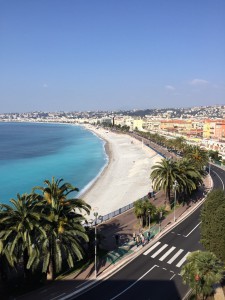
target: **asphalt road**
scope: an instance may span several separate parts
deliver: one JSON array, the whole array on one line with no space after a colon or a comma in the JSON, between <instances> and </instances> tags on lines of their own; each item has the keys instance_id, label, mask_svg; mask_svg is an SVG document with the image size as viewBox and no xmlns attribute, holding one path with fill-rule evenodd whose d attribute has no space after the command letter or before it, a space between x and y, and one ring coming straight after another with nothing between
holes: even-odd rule
<instances>
[{"instance_id":1,"label":"asphalt road","mask_svg":"<svg viewBox=\"0 0 225 300\"><path fill-rule=\"evenodd\" d=\"M140 299L147 300L182 300L189 291L189 287L182 283L182 279L179 273L188 253L197 250L203 250L200 240L200 216L201 206L189 216L182 222L172 229L164 236L158 240L148 249L142 254L136 258L122 269L106 280L98 283L98 285L93 287L84 293L70 299L88 300L86 299L115 300L113 299L124 300ZM225 172L219 168L211 165L210 172L212 177L214 188L220 188L224 189L225 181Z\"/></svg>"}]
</instances>

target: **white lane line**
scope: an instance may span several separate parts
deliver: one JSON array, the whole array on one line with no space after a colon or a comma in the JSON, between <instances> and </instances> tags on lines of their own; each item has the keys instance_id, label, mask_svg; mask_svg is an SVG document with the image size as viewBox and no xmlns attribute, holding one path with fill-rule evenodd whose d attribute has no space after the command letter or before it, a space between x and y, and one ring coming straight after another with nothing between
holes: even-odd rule
<instances>
[{"instance_id":1,"label":"white lane line","mask_svg":"<svg viewBox=\"0 0 225 300\"><path fill-rule=\"evenodd\" d=\"M168 269L164 268L162 269L166 270Z\"/></svg>"},{"instance_id":2,"label":"white lane line","mask_svg":"<svg viewBox=\"0 0 225 300\"><path fill-rule=\"evenodd\" d=\"M168 245L169 244L164 244L161 248L154 253L151 257L154 258L164 250Z\"/></svg>"},{"instance_id":3,"label":"white lane line","mask_svg":"<svg viewBox=\"0 0 225 300\"><path fill-rule=\"evenodd\" d=\"M178 233L177 235L181 236L179 235L182 235Z\"/></svg>"},{"instance_id":4,"label":"white lane line","mask_svg":"<svg viewBox=\"0 0 225 300\"><path fill-rule=\"evenodd\" d=\"M162 261L175 249L177 248L173 246L163 255L163 256L158 259L161 261Z\"/></svg>"},{"instance_id":5,"label":"white lane line","mask_svg":"<svg viewBox=\"0 0 225 300\"><path fill-rule=\"evenodd\" d=\"M160 267L157 265L155 265L145 273L138 279L132 284L124 290L109 300L113 300L117 298L123 294L128 290L134 286L136 284L151 271L156 267Z\"/></svg>"},{"instance_id":6,"label":"white lane line","mask_svg":"<svg viewBox=\"0 0 225 300\"><path fill-rule=\"evenodd\" d=\"M67 293L63 293L53 298L50 298L50 300L58 299L58 298L61 299L61 295L62 296L66 294ZM59 297L60 297L60 298L59 298Z\"/></svg>"},{"instance_id":7,"label":"white lane line","mask_svg":"<svg viewBox=\"0 0 225 300\"><path fill-rule=\"evenodd\" d=\"M201 223L200 221L186 236L183 237L188 237Z\"/></svg>"},{"instance_id":8,"label":"white lane line","mask_svg":"<svg viewBox=\"0 0 225 300\"><path fill-rule=\"evenodd\" d=\"M173 275L172 276L170 279L171 280L177 275L175 274Z\"/></svg>"},{"instance_id":9,"label":"white lane line","mask_svg":"<svg viewBox=\"0 0 225 300\"><path fill-rule=\"evenodd\" d=\"M213 170L212 170L218 177L220 180L222 184L223 188L224 191L224 185L223 181L219 175L218 174L218 173Z\"/></svg>"},{"instance_id":10,"label":"white lane line","mask_svg":"<svg viewBox=\"0 0 225 300\"><path fill-rule=\"evenodd\" d=\"M186 252L188 253L180 260L176 266L177 267L179 267L185 262L186 258L190 252Z\"/></svg>"},{"instance_id":11,"label":"white lane line","mask_svg":"<svg viewBox=\"0 0 225 300\"><path fill-rule=\"evenodd\" d=\"M166 263L170 264L185 250L181 249Z\"/></svg>"},{"instance_id":12,"label":"white lane line","mask_svg":"<svg viewBox=\"0 0 225 300\"><path fill-rule=\"evenodd\" d=\"M146 251L142 254L144 255L147 255L153 250L160 244L162 243L160 242L158 242L155 244Z\"/></svg>"}]
</instances>

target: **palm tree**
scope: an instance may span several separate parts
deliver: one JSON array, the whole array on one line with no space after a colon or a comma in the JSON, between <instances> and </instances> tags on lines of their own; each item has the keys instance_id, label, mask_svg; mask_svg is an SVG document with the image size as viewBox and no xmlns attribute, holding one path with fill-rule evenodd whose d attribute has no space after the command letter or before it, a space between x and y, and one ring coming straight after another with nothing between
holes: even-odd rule
<instances>
[{"instance_id":1,"label":"palm tree","mask_svg":"<svg viewBox=\"0 0 225 300\"><path fill-rule=\"evenodd\" d=\"M143 200L140 199L134 202L134 212L136 216L139 220L140 222L140 226L143 227L143 219L145 211L144 205L143 204Z\"/></svg>"},{"instance_id":2,"label":"palm tree","mask_svg":"<svg viewBox=\"0 0 225 300\"><path fill-rule=\"evenodd\" d=\"M189 194L194 190L196 190L198 186L202 184L202 178L200 173L195 167L190 159L184 158L182 159L177 161L177 165L178 171L180 175L178 180L178 191L180 192L184 192L185 194Z\"/></svg>"},{"instance_id":3,"label":"palm tree","mask_svg":"<svg viewBox=\"0 0 225 300\"><path fill-rule=\"evenodd\" d=\"M156 206L149 201L149 199L145 199L144 201L143 199L144 216L145 216L145 225L149 224L148 225L150 226L148 218L150 217L150 219L155 215L156 211Z\"/></svg>"},{"instance_id":4,"label":"palm tree","mask_svg":"<svg viewBox=\"0 0 225 300\"><path fill-rule=\"evenodd\" d=\"M185 140L184 137L180 136L182 137L178 137L174 140L173 141L175 149L175 150L179 150L182 151L185 144Z\"/></svg>"},{"instance_id":5,"label":"palm tree","mask_svg":"<svg viewBox=\"0 0 225 300\"><path fill-rule=\"evenodd\" d=\"M222 280L223 276L224 269L222 264L213 253L200 251L196 251L191 253L187 257L187 263L183 266L181 271L181 275L185 284L189 284L194 291L196 295L202 296L202 299L206 299L206 296L210 295L213 290L212 288L213 284L218 283Z\"/></svg>"},{"instance_id":6,"label":"palm tree","mask_svg":"<svg viewBox=\"0 0 225 300\"><path fill-rule=\"evenodd\" d=\"M17 199L11 199L12 206L4 204L1 204L0 217L0 223L4 225L0 233L0 238L2 245L2 252L5 256L11 266L20 261L22 256L22 260L24 268L24 273L27 278L30 272L28 270L34 261L37 257L38 253L34 250L34 246L37 240L46 237L45 232L40 224L41 215L38 208L40 205L39 200L39 196L34 194L22 194L24 195L17 194Z\"/></svg>"},{"instance_id":7,"label":"palm tree","mask_svg":"<svg viewBox=\"0 0 225 300\"><path fill-rule=\"evenodd\" d=\"M43 199L42 200L45 206L44 211L46 217L43 225L47 234L47 239L42 245L42 250L44 254L42 270L44 272L48 272L49 278L54 279L56 274L62 269L62 261L65 256L67 263L70 268L74 267L74 263L77 259L82 259L84 254L82 246L82 240L88 242L88 236L85 229L81 223L86 220L82 214L84 211L89 214L90 210L90 206L84 201L80 199L67 199L68 195L78 190L79 189L68 183L62 183L63 179L55 180L53 176L51 183L48 179L44 181L45 187L38 186L34 187L33 191L38 190L42 192Z\"/></svg>"},{"instance_id":8,"label":"palm tree","mask_svg":"<svg viewBox=\"0 0 225 300\"><path fill-rule=\"evenodd\" d=\"M197 169L199 171L202 173L204 169L204 166L206 166L208 162L208 154L206 150L202 149L198 146L190 146L186 148L185 153L185 157L189 159L190 159L193 164Z\"/></svg>"},{"instance_id":9,"label":"palm tree","mask_svg":"<svg viewBox=\"0 0 225 300\"><path fill-rule=\"evenodd\" d=\"M162 160L152 167L152 171L150 177L152 181L154 189L154 190L158 190L162 189L166 192L166 196L170 203L171 197L171 191L175 180L179 181L180 177L178 170L177 165L175 161L166 159L162 159Z\"/></svg>"}]
</instances>

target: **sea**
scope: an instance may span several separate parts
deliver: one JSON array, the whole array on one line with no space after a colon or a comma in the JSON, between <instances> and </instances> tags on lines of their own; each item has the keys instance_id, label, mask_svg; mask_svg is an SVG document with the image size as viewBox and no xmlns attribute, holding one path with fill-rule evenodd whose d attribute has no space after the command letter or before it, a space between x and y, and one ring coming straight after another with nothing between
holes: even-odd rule
<instances>
[{"instance_id":1,"label":"sea","mask_svg":"<svg viewBox=\"0 0 225 300\"><path fill-rule=\"evenodd\" d=\"M18 194L30 193L33 187L38 186L44 187L44 180L52 180L52 176L56 179L63 179L63 183L67 182L78 188L80 192L72 194L73 197L78 197L87 190L100 174L108 162L108 158L106 154L104 146L105 142L93 133L82 126L70 124L46 123L28 123L0 122L0 182L1 186L0 191L0 203L4 203L9 204L11 198L16 199Z\"/></svg>"}]
</instances>

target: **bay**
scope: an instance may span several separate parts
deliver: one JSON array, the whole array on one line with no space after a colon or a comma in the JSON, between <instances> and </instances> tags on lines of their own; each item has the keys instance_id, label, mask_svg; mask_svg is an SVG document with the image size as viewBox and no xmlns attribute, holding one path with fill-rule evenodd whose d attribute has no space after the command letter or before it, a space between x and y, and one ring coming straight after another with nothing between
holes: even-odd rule
<instances>
[{"instance_id":1,"label":"bay","mask_svg":"<svg viewBox=\"0 0 225 300\"><path fill-rule=\"evenodd\" d=\"M104 141L83 127L69 124L27 123L11 123L0 123L0 176L1 180L0 199L0 203L9 203L9 199L16 198L17 193L30 193L34 186L44 186L44 180L51 180L53 176L57 179L62 178L64 182L68 182L79 188L80 191L84 191L96 178L107 163L107 158L104 147ZM74 194L74 196L79 196L79 194Z\"/></svg>"}]
</instances>

